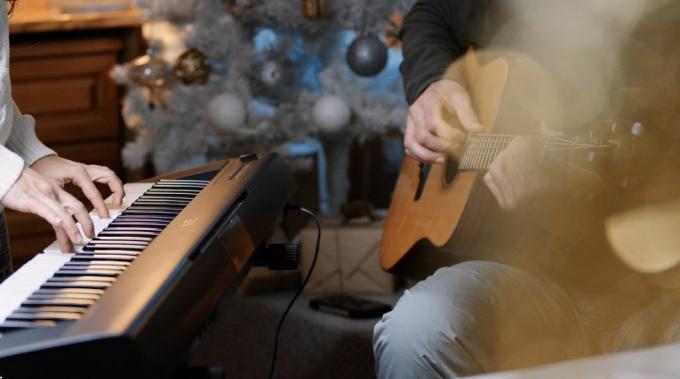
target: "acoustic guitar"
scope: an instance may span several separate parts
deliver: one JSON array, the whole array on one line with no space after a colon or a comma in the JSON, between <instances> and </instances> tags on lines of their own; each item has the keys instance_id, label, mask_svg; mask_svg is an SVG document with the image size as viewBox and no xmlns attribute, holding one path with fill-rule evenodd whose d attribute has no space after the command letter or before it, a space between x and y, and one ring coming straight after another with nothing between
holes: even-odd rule
<instances>
[{"instance_id":1,"label":"acoustic guitar","mask_svg":"<svg viewBox=\"0 0 680 379\"><path fill-rule=\"evenodd\" d=\"M403 275L404 260L409 257L429 248L456 246L458 250L464 250L481 239L487 243L500 228L491 224L509 216L509 212L502 212L481 180L483 173L495 158L515 137L517 120L497 122L502 116L502 108L508 105L508 99L503 99L511 72L508 58L500 57L485 64L479 63L475 55L469 52L463 59L463 72L471 99L480 121L487 132L468 135L462 155L458 160L447 159L445 164L425 165L407 156L404 160L386 219L379 262L384 270ZM544 156L553 158L569 171L574 170L583 174L597 176L601 175L594 169L594 157L602 150L616 149L621 150L622 144L613 139L577 138L537 137L543 139ZM512 229L518 223L510 221L503 226L506 236L516 233ZM435 267L456 262L447 258L441 262L430 262L426 265ZM566 158L557 154L565 151L571 154ZM584 162L574 162L571 156L576 156ZM480 231L478 226L485 227L492 232Z\"/></svg>"}]
</instances>

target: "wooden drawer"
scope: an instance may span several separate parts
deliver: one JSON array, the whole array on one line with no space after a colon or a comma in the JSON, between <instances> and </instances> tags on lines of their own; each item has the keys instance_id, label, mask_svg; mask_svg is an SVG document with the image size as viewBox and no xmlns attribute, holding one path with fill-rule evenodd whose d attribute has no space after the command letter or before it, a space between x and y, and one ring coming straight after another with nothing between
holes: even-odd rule
<instances>
[{"instance_id":1,"label":"wooden drawer","mask_svg":"<svg viewBox=\"0 0 680 379\"><path fill-rule=\"evenodd\" d=\"M35 116L38 136L48 145L70 142L117 138L120 134L118 92L117 87L109 77L108 72L116 63L122 47L121 41L109 38L101 38L84 41L79 39L58 41L23 40L12 46L11 63L10 67L13 84L13 96L22 112Z\"/></svg>"},{"instance_id":2,"label":"wooden drawer","mask_svg":"<svg viewBox=\"0 0 680 379\"><path fill-rule=\"evenodd\" d=\"M120 159L120 145L117 140L110 141L94 142L79 144L72 144L56 145L50 146L61 156L71 160L88 164L93 164L105 166L115 171L119 171Z\"/></svg>"}]
</instances>

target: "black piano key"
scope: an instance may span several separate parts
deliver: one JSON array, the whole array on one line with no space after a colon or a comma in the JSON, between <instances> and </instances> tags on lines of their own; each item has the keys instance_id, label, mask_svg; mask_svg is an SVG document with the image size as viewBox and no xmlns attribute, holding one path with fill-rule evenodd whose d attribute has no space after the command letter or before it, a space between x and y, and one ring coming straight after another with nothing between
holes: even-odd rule
<instances>
[{"instance_id":1,"label":"black piano key","mask_svg":"<svg viewBox=\"0 0 680 379\"><path fill-rule=\"evenodd\" d=\"M170 210L166 209L164 210L136 208L129 208L125 210L125 215L163 215L172 217L174 219L180 211L178 210Z\"/></svg>"},{"instance_id":2,"label":"black piano key","mask_svg":"<svg viewBox=\"0 0 680 379\"><path fill-rule=\"evenodd\" d=\"M111 223L108 227L129 227L134 228L145 227L145 226L163 229L170 223L168 222L158 222L144 221L122 220L120 221L116 221Z\"/></svg>"},{"instance_id":3,"label":"black piano key","mask_svg":"<svg viewBox=\"0 0 680 379\"><path fill-rule=\"evenodd\" d=\"M15 312L26 313L53 312L75 313L79 313L81 314L86 312L87 308L78 306L79 307L67 306L40 306L38 307L21 307L15 310L17 311Z\"/></svg>"},{"instance_id":4,"label":"black piano key","mask_svg":"<svg viewBox=\"0 0 680 379\"><path fill-rule=\"evenodd\" d=\"M82 318L82 314L78 313L51 312L26 313L14 312L7 317L7 321L20 321L49 320L58 321L63 320L78 320Z\"/></svg>"},{"instance_id":5,"label":"black piano key","mask_svg":"<svg viewBox=\"0 0 680 379\"><path fill-rule=\"evenodd\" d=\"M92 262L80 261L69 261L61 267L65 268L74 269L99 268L103 268L108 267L111 269L115 269L124 270L128 268L130 264L129 262L113 261L96 261Z\"/></svg>"},{"instance_id":6,"label":"black piano key","mask_svg":"<svg viewBox=\"0 0 680 379\"><path fill-rule=\"evenodd\" d=\"M183 192L200 192L206 187L196 186L173 186L165 184L166 185L157 185L150 188L144 194L155 191L160 191Z\"/></svg>"},{"instance_id":7,"label":"black piano key","mask_svg":"<svg viewBox=\"0 0 680 379\"><path fill-rule=\"evenodd\" d=\"M111 283L115 282L115 278L108 277L94 276L83 275L81 276L54 276L48 279L47 282L62 282L66 283L84 281L90 281Z\"/></svg>"},{"instance_id":8,"label":"black piano key","mask_svg":"<svg viewBox=\"0 0 680 379\"><path fill-rule=\"evenodd\" d=\"M147 245L130 244L110 243L89 243L83 247L83 251L88 252L98 252L115 250L120 251L142 252Z\"/></svg>"},{"instance_id":9,"label":"black piano key","mask_svg":"<svg viewBox=\"0 0 680 379\"><path fill-rule=\"evenodd\" d=\"M149 237L154 238L161 233L157 232L140 231L136 232L126 231L110 230L104 229L97 237L110 237L119 236L142 237Z\"/></svg>"},{"instance_id":10,"label":"black piano key","mask_svg":"<svg viewBox=\"0 0 680 379\"><path fill-rule=\"evenodd\" d=\"M114 220L111 222L122 221L139 221L160 222L170 222L174 219L172 216L158 215L125 215L121 214Z\"/></svg>"},{"instance_id":11,"label":"black piano key","mask_svg":"<svg viewBox=\"0 0 680 379\"><path fill-rule=\"evenodd\" d=\"M97 236L97 237L92 240L95 241L137 241L143 243L147 243L147 244L153 239L150 237L136 237L114 236Z\"/></svg>"},{"instance_id":12,"label":"black piano key","mask_svg":"<svg viewBox=\"0 0 680 379\"><path fill-rule=\"evenodd\" d=\"M121 214L121 215L111 222L154 222L160 224L164 223L168 224L172 222L175 218L173 216L157 215L156 216L152 215L125 215Z\"/></svg>"},{"instance_id":13,"label":"black piano key","mask_svg":"<svg viewBox=\"0 0 680 379\"><path fill-rule=\"evenodd\" d=\"M86 246L89 245L95 246L104 245L111 245L134 246L139 246L144 247L148 246L150 240L137 240L127 239L121 236L116 239L111 238L107 239L103 239L95 238L89 241Z\"/></svg>"},{"instance_id":14,"label":"black piano key","mask_svg":"<svg viewBox=\"0 0 680 379\"><path fill-rule=\"evenodd\" d=\"M169 183L158 183L151 188L153 189L162 189L169 188L167 189L186 190L199 190L199 191L205 188L205 185L200 184L186 183L179 184Z\"/></svg>"},{"instance_id":15,"label":"black piano key","mask_svg":"<svg viewBox=\"0 0 680 379\"><path fill-rule=\"evenodd\" d=\"M165 210L181 210L185 208L184 204L175 204L167 203L163 204L153 203L146 203L142 202L140 203L136 203L131 205L128 209L142 209L146 210L147 209L154 210L158 209Z\"/></svg>"},{"instance_id":16,"label":"black piano key","mask_svg":"<svg viewBox=\"0 0 680 379\"><path fill-rule=\"evenodd\" d=\"M148 203L152 204L156 203L160 205L181 205L185 206L188 204L196 197L197 193L182 192L176 193L172 193L168 191L157 191L155 192L146 194L145 196L139 198L132 203L131 206L140 204L144 203Z\"/></svg>"},{"instance_id":17,"label":"black piano key","mask_svg":"<svg viewBox=\"0 0 680 379\"><path fill-rule=\"evenodd\" d=\"M162 199L175 200L183 202L187 202L187 206L196 196L196 194L182 193L176 194L161 192L149 194L150 199Z\"/></svg>"},{"instance_id":18,"label":"black piano key","mask_svg":"<svg viewBox=\"0 0 680 379\"><path fill-rule=\"evenodd\" d=\"M159 186L153 188L149 190L144 194L145 196L152 195L156 195L160 194L173 196L180 195L184 196L185 195L190 195L194 197L198 195L202 190L202 188L192 187L194 188L180 188L168 186Z\"/></svg>"},{"instance_id":19,"label":"black piano key","mask_svg":"<svg viewBox=\"0 0 680 379\"><path fill-rule=\"evenodd\" d=\"M191 201L190 199L185 199L169 197L164 196L150 195L151 196L141 198L135 201L132 205L143 204L155 204L164 205L168 204L177 205L184 205L184 206L188 205Z\"/></svg>"},{"instance_id":20,"label":"black piano key","mask_svg":"<svg viewBox=\"0 0 680 379\"><path fill-rule=\"evenodd\" d=\"M57 307L67 307L84 312L98 301L99 301L99 298L93 299L87 299L64 297L54 297L52 298L35 298L27 299L22 303L21 307L30 308Z\"/></svg>"},{"instance_id":21,"label":"black piano key","mask_svg":"<svg viewBox=\"0 0 680 379\"><path fill-rule=\"evenodd\" d=\"M117 236L116 235L117 239L110 238L106 239L99 239L98 237L94 239L89 241L85 246L105 246L116 245L125 246L140 247L144 248L150 243L152 239L151 237L145 237L150 239L148 240L135 240L127 239L122 236Z\"/></svg>"},{"instance_id":22,"label":"black piano key","mask_svg":"<svg viewBox=\"0 0 680 379\"><path fill-rule=\"evenodd\" d=\"M177 179L166 178L158 180L158 183L194 183L206 185L210 183L210 180L196 179Z\"/></svg>"},{"instance_id":23,"label":"black piano key","mask_svg":"<svg viewBox=\"0 0 680 379\"><path fill-rule=\"evenodd\" d=\"M71 261L84 261L88 262L101 261L115 261L132 262L136 257L132 255L103 254L85 253L76 253L71 259Z\"/></svg>"},{"instance_id":24,"label":"black piano key","mask_svg":"<svg viewBox=\"0 0 680 379\"><path fill-rule=\"evenodd\" d=\"M33 293L26 299L31 300L35 300L58 299L78 299L97 300L102 296L99 294L75 293L63 293L49 294Z\"/></svg>"},{"instance_id":25,"label":"black piano key","mask_svg":"<svg viewBox=\"0 0 680 379\"><path fill-rule=\"evenodd\" d=\"M25 307L40 306L77 306L88 307L93 305L97 302L95 300L85 299L79 299L57 298L51 299L37 299L33 300L27 299L23 302L21 306Z\"/></svg>"},{"instance_id":26,"label":"black piano key","mask_svg":"<svg viewBox=\"0 0 680 379\"><path fill-rule=\"evenodd\" d=\"M71 288L63 288L59 289L39 289L35 291L32 295L38 295L42 294L47 295L53 295L74 294L87 294L98 295L100 296L104 294L104 290L98 289Z\"/></svg>"},{"instance_id":27,"label":"black piano key","mask_svg":"<svg viewBox=\"0 0 680 379\"><path fill-rule=\"evenodd\" d=\"M154 184L154 187L159 187L168 186L172 187L176 186L178 187L187 186L204 188L211 182L207 180L173 180L163 179Z\"/></svg>"},{"instance_id":28,"label":"black piano key","mask_svg":"<svg viewBox=\"0 0 680 379\"><path fill-rule=\"evenodd\" d=\"M54 275L94 275L111 276L113 277L118 276L123 273L126 269L125 267L107 266L98 266L96 267L63 267Z\"/></svg>"},{"instance_id":29,"label":"black piano key","mask_svg":"<svg viewBox=\"0 0 680 379\"><path fill-rule=\"evenodd\" d=\"M149 213L156 212L161 212L166 211L179 213L183 207L168 205L158 206L160 205L142 205L140 206L136 205L132 205L126 209L126 212L134 211L138 210Z\"/></svg>"},{"instance_id":30,"label":"black piano key","mask_svg":"<svg viewBox=\"0 0 680 379\"><path fill-rule=\"evenodd\" d=\"M90 251L90 250L77 253L74 257L81 256L106 256L113 257L124 256L137 257L140 253L140 251L130 250L126 250L114 248L109 249L107 248L97 248Z\"/></svg>"},{"instance_id":31,"label":"black piano key","mask_svg":"<svg viewBox=\"0 0 680 379\"><path fill-rule=\"evenodd\" d=\"M150 196L146 199L140 199L134 202L133 205L151 205L155 204L160 206L167 205L173 205L185 207L191 203L191 199L181 199L177 198L165 197Z\"/></svg>"},{"instance_id":32,"label":"black piano key","mask_svg":"<svg viewBox=\"0 0 680 379\"><path fill-rule=\"evenodd\" d=\"M0 324L0 332L6 332L19 329L23 329L43 327L51 327L57 324L55 321L40 320L38 321L6 321Z\"/></svg>"},{"instance_id":33,"label":"black piano key","mask_svg":"<svg viewBox=\"0 0 680 379\"><path fill-rule=\"evenodd\" d=\"M172 222L171 220L165 221L166 220L160 221L141 220L127 219L122 219L111 223L108 227L125 227L136 228L148 226L158 228L164 229Z\"/></svg>"},{"instance_id":34,"label":"black piano key","mask_svg":"<svg viewBox=\"0 0 680 379\"><path fill-rule=\"evenodd\" d=\"M139 209L135 209L127 208L129 209L125 210L123 214L128 215L169 215L174 217L175 216L180 213L178 212L180 211L160 210L153 210Z\"/></svg>"},{"instance_id":35,"label":"black piano key","mask_svg":"<svg viewBox=\"0 0 680 379\"><path fill-rule=\"evenodd\" d=\"M147 226L148 227L128 227L110 226L105 229L101 232L113 232L117 231L126 232L162 232L163 228Z\"/></svg>"},{"instance_id":36,"label":"black piano key","mask_svg":"<svg viewBox=\"0 0 680 379\"><path fill-rule=\"evenodd\" d=\"M110 287L111 283L106 282L92 281L66 282L62 282L49 280L40 288L82 288L105 289Z\"/></svg>"},{"instance_id":37,"label":"black piano key","mask_svg":"<svg viewBox=\"0 0 680 379\"><path fill-rule=\"evenodd\" d=\"M61 269L55 273L55 276L81 276L83 275L94 276L118 277L124 270L114 270L92 269L77 270L75 269Z\"/></svg>"}]
</instances>

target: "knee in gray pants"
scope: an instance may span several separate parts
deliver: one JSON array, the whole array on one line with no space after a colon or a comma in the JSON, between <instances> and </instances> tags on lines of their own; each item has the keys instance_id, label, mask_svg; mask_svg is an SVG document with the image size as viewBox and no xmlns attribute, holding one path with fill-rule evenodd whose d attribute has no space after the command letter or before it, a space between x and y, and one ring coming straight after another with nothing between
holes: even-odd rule
<instances>
[{"instance_id":1,"label":"knee in gray pants","mask_svg":"<svg viewBox=\"0 0 680 379\"><path fill-rule=\"evenodd\" d=\"M406 291L392 312L387 313L375 327L373 340L377 374L381 378L412 378L453 377L535 364L557 359L541 355L554 355L548 346L542 346L543 354L537 354L535 350L523 353L529 347L559 341L556 346L559 356L565 351L564 340L569 335L585 343L583 330L572 302L558 287L537 279L522 271L503 264L483 261L469 261L439 270L433 275Z\"/></svg>"}]
</instances>

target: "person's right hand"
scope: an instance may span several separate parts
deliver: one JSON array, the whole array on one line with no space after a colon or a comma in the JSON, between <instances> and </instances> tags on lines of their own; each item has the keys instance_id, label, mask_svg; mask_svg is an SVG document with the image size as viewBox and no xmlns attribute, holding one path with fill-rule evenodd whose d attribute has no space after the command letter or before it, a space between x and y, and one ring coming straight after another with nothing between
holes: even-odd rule
<instances>
[{"instance_id":1,"label":"person's right hand","mask_svg":"<svg viewBox=\"0 0 680 379\"><path fill-rule=\"evenodd\" d=\"M81 223L83 231L90 238L94 237L94 226L86 208L81 202L58 186L51 183L29 167L25 167L19 178L1 200L2 205L10 209L25 213L35 214L49 222L55 231L58 243L62 252L73 252L73 243L82 243L82 237L73 217Z\"/></svg>"},{"instance_id":2,"label":"person's right hand","mask_svg":"<svg viewBox=\"0 0 680 379\"><path fill-rule=\"evenodd\" d=\"M471 100L467 90L455 80L443 79L431 84L410 107L406 126L404 144L406 153L419 161L427 163L443 163L447 154L461 151L467 132L481 132L483 129L472 107ZM447 113L456 118L462 129L447 122L446 117Z\"/></svg>"}]
</instances>

